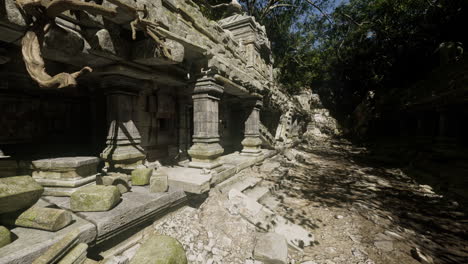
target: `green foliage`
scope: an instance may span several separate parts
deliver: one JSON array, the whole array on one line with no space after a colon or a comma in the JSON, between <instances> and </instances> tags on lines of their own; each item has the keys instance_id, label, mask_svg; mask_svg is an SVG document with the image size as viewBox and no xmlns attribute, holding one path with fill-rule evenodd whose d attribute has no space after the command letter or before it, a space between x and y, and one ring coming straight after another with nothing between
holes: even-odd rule
<instances>
[{"instance_id":1,"label":"green foliage","mask_svg":"<svg viewBox=\"0 0 468 264\"><path fill-rule=\"evenodd\" d=\"M279 70L279 79L289 94L294 94L307 87L318 90L325 104L346 116L353 112L357 105L372 91L377 97L390 89L404 89L439 65L438 47L445 42L467 43L468 36L464 31L462 25L468 25L468 0L304 0L239 0L247 13L256 17L257 21L266 26L267 32L271 41L275 67ZM208 0L218 5L222 0Z\"/></svg>"},{"instance_id":2,"label":"green foliage","mask_svg":"<svg viewBox=\"0 0 468 264\"><path fill-rule=\"evenodd\" d=\"M270 1L256 0L243 0L246 9L266 26L269 37L272 42L276 68L280 70L279 80L286 88L289 93L294 94L307 87L318 90L324 103L344 116L351 114L359 103L371 92L378 97L390 89L406 89L412 83L430 72L439 65L438 47L445 42L453 42L466 43L468 36L464 33L462 25L468 25L468 1L464 0L353 0L337 2L333 0L276 0ZM268 8L279 4L290 4L270 10Z\"/></svg>"}]
</instances>

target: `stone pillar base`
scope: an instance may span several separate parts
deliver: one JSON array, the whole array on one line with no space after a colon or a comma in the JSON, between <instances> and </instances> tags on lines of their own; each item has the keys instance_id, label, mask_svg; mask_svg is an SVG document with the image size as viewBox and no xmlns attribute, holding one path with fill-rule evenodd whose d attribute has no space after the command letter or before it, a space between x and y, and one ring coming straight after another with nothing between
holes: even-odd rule
<instances>
[{"instance_id":1,"label":"stone pillar base","mask_svg":"<svg viewBox=\"0 0 468 264\"><path fill-rule=\"evenodd\" d=\"M196 168L201 168L212 169L218 167L222 165L218 158L223 154L224 150L219 143L195 143L188 151L193 160L189 163L189 167Z\"/></svg>"},{"instance_id":2,"label":"stone pillar base","mask_svg":"<svg viewBox=\"0 0 468 264\"><path fill-rule=\"evenodd\" d=\"M249 156L258 156L262 155L261 145L262 143L261 139L257 136L255 137L247 137L240 143L244 146L240 154L242 155Z\"/></svg>"},{"instance_id":3,"label":"stone pillar base","mask_svg":"<svg viewBox=\"0 0 468 264\"><path fill-rule=\"evenodd\" d=\"M32 161L32 176L35 180L35 181L44 186L44 191L43 195L48 196L70 196L75 191L84 186L95 184L95 182L99 160L97 157L65 157L61 158L57 158L36 160Z\"/></svg>"},{"instance_id":4,"label":"stone pillar base","mask_svg":"<svg viewBox=\"0 0 468 264\"><path fill-rule=\"evenodd\" d=\"M132 145L123 146L115 145L108 145L101 155L101 157L105 162L105 168L110 171L115 170L126 170L130 171L136 169L140 165L142 165L144 160L146 156L142 149L136 147Z\"/></svg>"}]
</instances>

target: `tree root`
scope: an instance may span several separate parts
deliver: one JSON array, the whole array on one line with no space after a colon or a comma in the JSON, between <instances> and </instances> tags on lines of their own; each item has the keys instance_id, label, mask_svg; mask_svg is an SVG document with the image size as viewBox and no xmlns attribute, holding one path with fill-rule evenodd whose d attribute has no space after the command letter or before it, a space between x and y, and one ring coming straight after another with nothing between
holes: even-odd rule
<instances>
[{"instance_id":1,"label":"tree root","mask_svg":"<svg viewBox=\"0 0 468 264\"><path fill-rule=\"evenodd\" d=\"M60 73L52 77L45 71L45 64L42 56L41 49L43 37L46 31L46 27L53 23L55 17L68 10L79 10L88 12L94 15L101 15L105 17L113 17L117 15L117 9L108 8L98 4L76 0L15 0L18 7L23 10L27 16L26 20L31 22L33 30L29 30L22 39L22 52L27 71L33 80L36 81L41 88L56 88L75 87L77 84L76 78L87 72L92 72L91 68L87 66L77 72L71 73ZM136 40L136 32L137 28L142 30L154 40L161 51L161 55L168 59L172 58L170 50L165 46L163 37L157 32L156 23L146 20L148 13L147 9L138 9L119 0L108 0L109 2L134 15L134 20L130 23L132 30L132 38ZM139 12L143 12L143 18L140 18ZM41 25L47 25L45 28ZM35 17L35 20L30 18Z\"/></svg>"},{"instance_id":2,"label":"tree root","mask_svg":"<svg viewBox=\"0 0 468 264\"><path fill-rule=\"evenodd\" d=\"M48 89L55 88L75 87L77 85L76 78L83 74L87 72L92 72L91 68L86 66L79 71L70 74L68 73L60 73L52 77L45 70L45 65L44 61L42 57L39 39L36 32L32 31L28 31L22 39L22 51L23 59L25 63L27 71L33 80L37 82L40 87Z\"/></svg>"}]
</instances>

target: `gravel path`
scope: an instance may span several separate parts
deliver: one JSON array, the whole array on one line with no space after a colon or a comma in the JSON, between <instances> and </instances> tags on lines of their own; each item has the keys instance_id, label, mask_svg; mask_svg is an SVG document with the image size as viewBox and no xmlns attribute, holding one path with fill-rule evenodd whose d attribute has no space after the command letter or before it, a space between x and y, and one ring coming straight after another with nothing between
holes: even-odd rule
<instances>
[{"instance_id":1,"label":"gravel path","mask_svg":"<svg viewBox=\"0 0 468 264\"><path fill-rule=\"evenodd\" d=\"M400 169L366 163L365 150L354 148L347 144L336 143L329 145L308 145L285 151L284 155L278 155L259 166L242 171L240 176L259 177L264 180L259 185L271 187L270 194L259 201L278 214L310 231L315 237L314 246L305 247L302 251L288 249L289 263L325 264L342 263L409 263L468 263L468 222L466 213L458 203L434 192L429 186L419 184ZM213 189L208 196L191 207L187 207L168 215L154 223L155 232L175 237L184 245L190 263L255 263L252 259L252 254L258 229L238 214L231 214L229 209L230 205L226 194Z\"/></svg>"}]
</instances>

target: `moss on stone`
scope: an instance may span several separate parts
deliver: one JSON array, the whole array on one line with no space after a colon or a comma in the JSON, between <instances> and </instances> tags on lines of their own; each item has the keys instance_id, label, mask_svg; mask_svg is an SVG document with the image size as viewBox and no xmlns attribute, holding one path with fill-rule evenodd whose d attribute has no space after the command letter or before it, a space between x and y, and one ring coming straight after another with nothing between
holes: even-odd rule
<instances>
[{"instance_id":1,"label":"moss on stone","mask_svg":"<svg viewBox=\"0 0 468 264\"><path fill-rule=\"evenodd\" d=\"M150 179L153 172L153 169L149 168L143 168L139 169L136 169L132 171L131 175L132 185L137 185L135 186L142 185L147 185L150 183Z\"/></svg>"},{"instance_id":2,"label":"moss on stone","mask_svg":"<svg viewBox=\"0 0 468 264\"><path fill-rule=\"evenodd\" d=\"M0 226L0 248L7 245L11 243L11 233L8 229L3 226Z\"/></svg>"},{"instance_id":3,"label":"moss on stone","mask_svg":"<svg viewBox=\"0 0 468 264\"><path fill-rule=\"evenodd\" d=\"M119 201L121 195L119 189L115 186L110 186L97 185L93 186L89 186L83 187L73 193L70 198L70 203L72 211L107 211L113 208Z\"/></svg>"},{"instance_id":4,"label":"moss on stone","mask_svg":"<svg viewBox=\"0 0 468 264\"><path fill-rule=\"evenodd\" d=\"M72 217L71 213L65 210L52 208L33 207L34 206L19 214L15 213L5 214L0 217L1 222L7 224L29 228L32 228L50 231L57 231L69 225L72 221Z\"/></svg>"},{"instance_id":5,"label":"moss on stone","mask_svg":"<svg viewBox=\"0 0 468 264\"><path fill-rule=\"evenodd\" d=\"M44 190L42 186L35 181L31 176L16 176L12 177L0 178L0 214L12 212L32 206L41 196Z\"/></svg>"},{"instance_id":6,"label":"moss on stone","mask_svg":"<svg viewBox=\"0 0 468 264\"><path fill-rule=\"evenodd\" d=\"M187 260L185 252L180 242L173 238L168 236L158 235L153 235L148 238L141 246L134 257L130 262L130 264L187 264Z\"/></svg>"}]
</instances>

